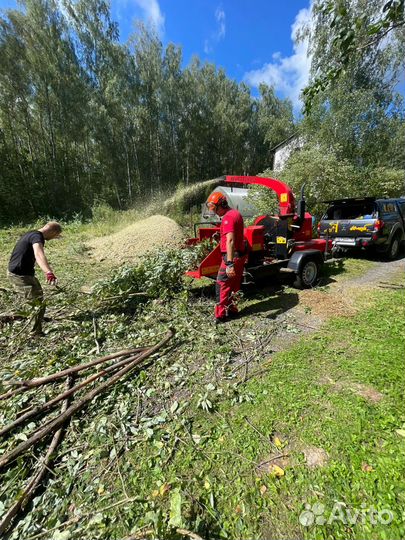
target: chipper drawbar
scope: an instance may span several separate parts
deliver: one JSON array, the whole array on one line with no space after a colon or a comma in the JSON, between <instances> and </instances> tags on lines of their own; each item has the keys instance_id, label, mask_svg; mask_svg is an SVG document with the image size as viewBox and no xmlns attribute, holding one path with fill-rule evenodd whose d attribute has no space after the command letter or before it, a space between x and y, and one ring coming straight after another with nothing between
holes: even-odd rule
<instances>
[{"instance_id":1,"label":"chipper drawbar","mask_svg":"<svg viewBox=\"0 0 405 540\"><path fill-rule=\"evenodd\" d=\"M284 183L276 179L253 176L226 176L218 180L220 184L230 186L250 185L254 184L264 186L276 193L279 201L279 215L262 215L256 218L253 225L244 227L244 235L248 255L244 273L244 284L276 274L278 272L286 272L296 275L295 286L306 288L313 287L317 282L322 265L329 258L332 245L329 240L312 238L312 216L305 209L305 200L302 188L301 197L296 207L294 195L290 187ZM205 257L196 270L186 272L188 276L198 279L204 277L215 278L221 263L221 254L219 244ZM219 226L200 226L195 238L187 239L187 245L195 245L203 241L210 240L215 241L219 236Z\"/></svg>"}]
</instances>

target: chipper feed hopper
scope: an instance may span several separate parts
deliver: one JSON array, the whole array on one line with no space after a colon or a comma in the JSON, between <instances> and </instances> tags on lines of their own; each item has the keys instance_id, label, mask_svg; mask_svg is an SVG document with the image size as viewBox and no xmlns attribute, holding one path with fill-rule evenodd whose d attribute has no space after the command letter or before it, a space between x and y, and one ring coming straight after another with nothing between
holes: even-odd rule
<instances>
[{"instance_id":1,"label":"chipper feed hopper","mask_svg":"<svg viewBox=\"0 0 405 540\"><path fill-rule=\"evenodd\" d=\"M244 273L244 283L250 283L258 279L263 279L278 272L284 272L296 275L295 286L307 288L315 285L318 279L320 270L323 264L328 257L331 243L325 239L312 239L312 217L305 209L305 200L301 189L301 198L296 206L294 195L290 187L284 183L276 179L253 176L226 176L218 180L222 185L233 186L247 186L253 184L264 186L276 193L279 201L279 214L274 216L266 215L259 216L254 220L254 224L245 227L244 233L248 255ZM221 262L221 251L218 243L199 265L197 269L188 271L186 275L198 279L204 277L215 278ZM187 240L187 245L195 245L205 240L212 241L213 245L219 238L219 226L200 226L195 238Z\"/></svg>"}]
</instances>

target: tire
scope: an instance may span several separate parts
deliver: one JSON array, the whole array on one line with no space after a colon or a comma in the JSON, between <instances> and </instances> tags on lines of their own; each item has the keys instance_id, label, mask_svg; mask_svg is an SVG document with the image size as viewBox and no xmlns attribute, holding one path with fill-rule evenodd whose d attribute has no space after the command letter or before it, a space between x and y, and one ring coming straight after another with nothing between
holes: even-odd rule
<instances>
[{"instance_id":1,"label":"tire","mask_svg":"<svg viewBox=\"0 0 405 540\"><path fill-rule=\"evenodd\" d=\"M305 260L296 275L296 279L294 283L294 287L302 289L314 287L318 281L319 277L319 270L320 268L318 262L313 259L309 259Z\"/></svg>"},{"instance_id":2,"label":"tire","mask_svg":"<svg viewBox=\"0 0 405 540\"><path fill-rule=\"evenodd\" d=\"M394 260L398 257L401 247L401 243L400 236L399 234L395 234L391 241L386 253L386 258L389 260Z\"/></svg>"}]
</instances>

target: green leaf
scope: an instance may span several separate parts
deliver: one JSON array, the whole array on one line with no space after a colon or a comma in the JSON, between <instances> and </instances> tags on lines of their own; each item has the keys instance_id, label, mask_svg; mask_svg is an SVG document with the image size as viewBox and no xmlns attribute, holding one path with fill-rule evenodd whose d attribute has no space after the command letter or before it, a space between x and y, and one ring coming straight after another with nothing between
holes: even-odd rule
<instances>
[{"instance_id":1,"label":"green leaf","mask_svg":"<svg viewBox=\"0 0 405 540\"><path fill-rule=\"evenodd\" d=\"M181 527L183 524L181 510L182 502L182 498L179 487L171 492L170 499L170 514L169 525L176 527Z\"/></svg>"},{"instance_id":2,"label":"green leaf","mask_svg":"<svg viewBox=\"0 0 405 540\"><path fill-rule=\"evenodd\" d=\"M69 540L71 537L71 532L67 530L63 531L56 530L53 535L52 538L52 540Z\"/></svg>"},{"instance_id":3,"label":"green leaf","mask_svg":"<svg viewBox=\"0 0 405 540\"><path fill-rule=\"evenodd\" d=\"M103 514L99 512L100 513L96 513L91 519L89 523L92 524L97 524L102 522L103 520Z\"/></svg>"},{"instance_id":4,"label":"green leaf","mask_svg":"<svg viewBox=\"0 0 405 540\"><path fill-rule=\"evenodd\" d=\"M178 401L174 401L171 406L170 409L170 411L172 414L175 413L179 406L179 405Z\"/></svg>"}]
</instances>

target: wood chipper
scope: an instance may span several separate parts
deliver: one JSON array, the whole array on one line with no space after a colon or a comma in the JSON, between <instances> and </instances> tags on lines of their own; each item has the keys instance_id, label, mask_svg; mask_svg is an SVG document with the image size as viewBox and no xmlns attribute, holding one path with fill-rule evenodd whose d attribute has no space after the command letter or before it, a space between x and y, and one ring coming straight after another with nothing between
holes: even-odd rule
<instances>
[{"instance_id":1,"label":"wood chipper","mask_svg":"<svg viewBox=\"0 0 405 540\"><path fill-rule=\"evenodd\" d=\"M312 215L306 211L303 191L296 207L294 195L290 187L279 180L254 176L226 176L219 179L219 183L228 186L247 186L253 184L264 186L276 193L279 201L279 215L262 215L256 218L253 225L245 226L244 233L248 256L244 272L243 284L251 283L279 272L294 274L296 277L294 285L301 288L309 288L314 286L318 280L321 267L330 255L331 242L325 239L312 239ZM215 279L221 262L221 253L219 243L204 259L199 265L197 269L188 271L186 275L198 279L204 277ZM187 245L195 245L206 240L214 242L219 236L219 226L203 224L199 224L195 232L196 237L187 240Z\"/></svg>"}]
</instances>

